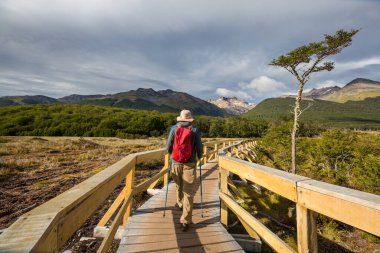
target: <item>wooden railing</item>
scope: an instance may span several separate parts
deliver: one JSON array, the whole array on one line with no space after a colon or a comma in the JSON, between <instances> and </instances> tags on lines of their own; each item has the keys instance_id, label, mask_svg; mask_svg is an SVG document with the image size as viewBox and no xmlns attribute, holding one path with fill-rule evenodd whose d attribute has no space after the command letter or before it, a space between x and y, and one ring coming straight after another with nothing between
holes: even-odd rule
<instances>
[{"instance_id":1,"label":"wooden railing","mask_svg":"<svg viewBox=\"0 0 380 253\"><path fill-rule=\"evenodd\" d=\"M161 177L163 177L164 185L165 187L168 183L167 176L169 165L169 155L165 154L165 164L160 172L151 178L143 182L136 186L133 186L134 170L129 171L126 177L126 184L125 191L123 190L101 220L97 226L98 228L104 226L115 213L115 212L123 202L110 227L106 230L107 232L98 251L98 253L108 252L119 226L123 224L124 229L131 212L133 195L155 187ZM230 140L226 140L224 141L219 141L209 142L204 144L204 153L202 157L202 162L204 163L217 158L219 149L231 144L235 142Z\"/></svg>"},{"instance_id":2,"label":"wooden railing","mask_svg":"<svg viewBox=\"0 0 380 253\"><path fill-rule=\"evenodd\" d=\"M117 229L121 223L125 224L131 212L133 195L149 188L153 188L157 183L161 177L164 177L164 184L167 184L166 177L168 169L168 158L165 159L165 165L163 169L153 177L138 185L133 186L135 168L136 164L149 161L162 159L167 153L165 149L156 150L131 154L86 180L63 193L21 216L8 228L0 235L0 252L55 252L59 250L72 235L93 213L125 178L127 183L121 193L100 221L98 225L105 225L114 214L118 207L120 207L119 211L115 217L98 252L106 252L112 241ZM217 157L217 150L228 145L232 144L234 140L227 140L225 141L210 142L205 144L204 162Z\"/></svg>"},{"instance_id":3,"label":"wooden railing","mask_svg":"<svg viewBox=\"0 0 380 253\"><path fill-rule=\"evenodd\" d=\"M221 210L221 222L227 226L227 216L229 211L235 213L249 234L254 237L260 236L271 247L278 252L297 252L266 227L257 219L240 206L232 196L230 189L236 192L236 190L231 183L230 176L234 174L243 179L259 185L296 203L297 240L298 248L298 252L318 252L317 239L316 212L368 232L380 237L380 196L313 180L309 178L300 176L239 159L235 157L251 159L255 154L247 155L248 150L245 145L253 146L252 142L241 142L219 151L220 186ZM235 156L231 158L231 153Z\"/></svg>"},{"instance_id":4,"label":"wooden railing","mask_svg":"<svg viewBox=\"0 0 380 253\"><path fill-rule=\"evenodd\" d=\"M232 196L230 189L238 196L239 192L229 177L233 174L237 175L241 178L261 186L296 203L297 219L298 252L317 252L317 234L315 218L315 214L319 213L348 224L380 237L380 196L320 182L307 178L242 160L246 159L250 161L254 160L256 154L251 150L255 145L254 141L225 140L214 142L205 143L203 162L218 158L220 173L221 223L228 225L227 216L229 211L234 212L252 237L259 237L278 252L296 252L292 248L245 210L239 204ZM56 252L66 241L102 203L122 180L126 178L126 185L120 194L100 221L98 226L104 226L114 217L98 252L106 252L113 241L116 232L120 225L125 225L131 212L133 195L155 186L162 176L164 179L164 185L167 185L168 159L165 149L131 154L97 174L40 206L23 215L0 235L0 252ZM133 184L135 167L138 163L161 159L166 156L164 167L153 177L137 185Z\"/></svg>"}]
</instances>

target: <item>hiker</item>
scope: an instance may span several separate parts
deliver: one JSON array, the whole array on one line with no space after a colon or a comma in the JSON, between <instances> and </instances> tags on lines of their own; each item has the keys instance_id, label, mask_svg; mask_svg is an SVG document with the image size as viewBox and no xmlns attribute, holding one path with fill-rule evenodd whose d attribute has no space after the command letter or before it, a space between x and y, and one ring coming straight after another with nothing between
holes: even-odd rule
<instances>
[{"instance_id":1,"label":"hiker","mask_svg":"<svg viewBox=\"0 0 380 253\"><path fill-rule=\"evenodd\" d=\"M171 128L166 145L167 150L171 156L172 164L172 176L176 184L177 194L177 202L175 208L182 210L182 215L180 219L181 227L181 231L187 231L192 221L193 198L195 193L194 184L196 177L196 166L197 158L200 160L202 156L203 152L200 129L191 124L194 120L190 111L188 110L182 110L179 117L177 117L177 124Z\"/></svg>"}]
</instances>

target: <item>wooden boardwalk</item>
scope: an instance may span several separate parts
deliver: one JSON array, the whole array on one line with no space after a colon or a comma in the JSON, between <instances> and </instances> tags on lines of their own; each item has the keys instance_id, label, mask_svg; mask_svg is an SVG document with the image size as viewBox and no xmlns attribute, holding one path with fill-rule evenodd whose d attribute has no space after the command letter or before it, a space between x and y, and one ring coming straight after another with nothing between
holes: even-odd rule
<instances>
[{"instance_id":1,"label":"wooden boardwalk","mask_svg":"<svg viewBox=\"0 0 380 253\"><path fill-rule=\"evenodd\" d=\"M210 162L202 167L203 191L203 218L201 217L200 200L199 175L199 169L197 169L196 193L194 199L193 223L187 232L181 232L179 220L182 212L173 208L176 201L176 191L174 182L169 184L169 188L166 214L163 218L163 212L165 196L165 190L152 197L144 204L139 208L133 214L129 219L118 250L119 253L132 252L187 252L191 253L206 252L244 252L240 246L226 230L220 222L219 178L218 177L218 164L215 162Z\"/></svg>"}]
</instances>

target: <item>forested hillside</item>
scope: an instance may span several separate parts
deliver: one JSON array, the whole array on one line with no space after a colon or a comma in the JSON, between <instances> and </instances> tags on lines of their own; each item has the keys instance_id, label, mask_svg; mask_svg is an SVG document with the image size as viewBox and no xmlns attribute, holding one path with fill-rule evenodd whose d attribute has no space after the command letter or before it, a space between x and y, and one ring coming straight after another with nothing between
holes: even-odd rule
<instances>
[{"instance_id":1,"label":"forested hillside","mask_svg":"<svg viewBox=\"0 0 380 253\"><path fill-rule=\"evenodd\" d=\"M317 121L326 125L335 127L369 129L380 129L380 97L373 98L368 98L362 101L349 101L344 103L340 103L322 100L304 99L301 103L301 107L304 109L310 107L302 113L301 121ZM252 119L262 119L272 121L279 121L283 119L290 119L292 116L292 109L294 105L294 98L290 97L283 97L279 98L273 98L267 99L262 102L243 116Z\"/></svg>"},{"instance_id":2,"label":"forested hillside","mask_svg":"<svg viewBox=\"0 0 380 253\"><path fill-rule=\"evenodd\" d=\"M51 105L29 105L6 107L0 108L0 135L56 136L114 136L124 138L154 137L166 135L169 129L176 121L177 113L163 113L156 111L133 110L91 105L78 105L55 104ZM267 127L267 123L263 121L255 121L248 119L237 117L224 117L198 116L195 113L195 124L201 127L203 137L256 137L261 135Z\"/></svg>"}]
</instances>

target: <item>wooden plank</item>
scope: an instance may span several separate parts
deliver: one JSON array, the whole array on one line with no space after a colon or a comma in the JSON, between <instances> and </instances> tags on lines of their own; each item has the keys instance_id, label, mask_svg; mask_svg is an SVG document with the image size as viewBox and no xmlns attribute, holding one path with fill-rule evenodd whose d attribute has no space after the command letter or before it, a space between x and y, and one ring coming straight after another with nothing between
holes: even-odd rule
<instances>
[{"instance_id":1,"label":"wooden plank","mask_svg":"<svg viewBox=\"0 0 380 253\"><path fill-rule=\"evenodd\" d=\"M233 192L234 192L236 196L243 200L245 199L237 188L232 181L230 177L228 177L227 180L228 180L228 184Z\"/></svg>"},{"instance_id":2,"label":"wooden plank","mask_svg":"<svg viewBox=\"0 0 380 253\"><path fill-rule=\"evenodd\" d=\"M220 232L214 232L199 234L195 232L191 233L176 234L164 235L153 235L131 236L127 236L122 239L124 240L120 242L120 245L136 244L154 242L162 242L176 240L190 239L197 238L201 235L203 236L201 237L207 237L221 235L227 234L224 232L218 231Z\"/></svg>"},{"instance_id":3,"label":"wooden plank","mask_svg":"<svg viewBox=\"0 0 380 253\"><path fill-rule=\"evenodd\" d=\"M232 172L240 177L260 185L280 195L293 201L297 200L296 184L298 181L307 180L308 178L289 173L257 164L244 161L235 158L225 157L219 157L219 163L222 168Z\"/></svg>"},{"instance_id":4,"label":"wooden plank","mask_svg":"<svg viewBox=\"0 0 380 253\"><path fill-rule=\"evenodd\" d=\"M298 253L317 253L318 251L317 227L316 222L316 214L312 211L298 204L297 205L297 233Z\"/></svg>"},{"instance_id":5,"label":"wooden plank","mask_svg":"<svg viewBox=\"0 0 380 253\"><path fill-rule=\"evenodd\" d=\"M167 172L169 169L169 154L166 154L164 160L164 168L167 168ZM159 180L158 178L156 181L152 183L149 187L149 189L152 189L158 184ZM168 183L167 175L166 172L163 176L164 186Z\"/></svg>"},{"instance_id":6,"label":"wooden plank","mask_svg":"<svg viewBox=\"0 0 380 253\"><path fill-rule=\"evenodd\" d=\"M155 222L137 223L128 223L128 229L161 229L172 228L176 228L180 229L181 224L177 221L170 220L169 222L163 223L165 222L159 223ZM197 229L195 228L204 227L213 227L218 226L221 224L209 223L198 223L194 224L191 224L191 227Z\"/></svg>"},{"instance_id":7,"label":"wooden plank","mask_svg":"<svg viewBox=\"0 0 380 253\"><path fill-rule=\"evenodd\" d=\"M213 244L212 243L203 245L201 246L187 247L179 248L178 247L168 248L161 250L154 251L154 252L181 253L185 253L206 252L211 252L215 253L222 252L226 253L229 252L239 253L243 253L245 252L236 241L229 241L227 242L221 242ZM148 252L143 250L141 251L137 250L129 250L130 246L131 245L121 245L120 248L120 252Z\"/></svg>"},{"instance_id":8,"label":"wooden plank","mask_svg":"<svg viewBox=\"0 0 380 253\"><path fill-rule=\"evenodd\" d=\"M125 196L133 195L134 193L134 180L135 170L135 166L133 166L133 167L129 172L126 177L125 184L126 182L126 187ZM129 216L130 216L132 210L133 198L129 203L123 216L123 226L125 227Z\"/></svg>"},{"instance_id":9,"label":"wooden plank","mask_svg":"<svg viewBox=\"0 0 380 253\"><path fill-rule=\"evenodd\" d=\"M133 192L134 190L134 194L135 194L148 189L152 183L153 183L168 172L168 168L163 167L162 170L149 179L145 181L134 187Z\"/></svg>"},{"instance_id":10,"label":"wooden plank","mask_svg":"<svg viewBox=\"0 0 380 253\"><path fill-rule=\"evenodd\" d=\"M125 197L125 193L127 189L128 188L124 187L115 200L107 211L97 225L98 226L104 226L109 220L113 215L118 208L119 208L123 201Z\"/></svg>"},{"instance_id":11,"label":"wooden plank","mask_svg":"<svg viewBox=\"0 0 380 253\"><path fill-rule=\"evenodd\" d=\"M228 171L222 168L220 168L220 191L225 194L229 193L228 192L228 179L227 181L228 175ZM227 206L225 202L222 202L220 211L221 223L226 226L228 225L228 210Z\"/></svg>"},{"instance_id":12,"label":"wooden plank","mask_svg":"<svg viewBox=\"0 0 380 253\"><path fill-rule=\"evenodd\" d=\"M126 211L132 199L132 195L130 192L126 197L123 204L113 222L108 232L106 237L105 237L97 251L97 253L103 253L108 252L109 249L113 241L115 235L123 219L124 214Z\"/></svg>"},{"instance_id":13,"label":"wooden plank","mask_svg":"<svg viewBox=\"0 0 380 253\"><path fill-rule=\"evenodd\" d=\"M268 245L278 252L288 252L295 253L295 251L283 241L275 234L271 231L239 205L232 199L224 193L220 193L220 197L223 202L238 216L245 221L247 225L251 227L263 240L267 242Z\"/></svg>"},{"instance_id":14,"label":"wooden plank","mask_svg":"<svg viewBox=\"0 0 380 253\"><path fill-rule=\"evenodd\" d=\"M239 252L244 252L236 242L219 222L219 211L220 202L218 196L218 172L216 164L207 164L201 169L204 169L203 180L204 180L203 191L207 193L203 195L203 217L201 217L201 213L199 201L199 188L195 197L193 215L193 222L187 232L181 232L179 219L183 211L174 209L173 206L168 206L166 210L166 216L162 218L165 192L161 192L154 196L144 204L133 214L129 220L123 237L118 252L147 252L151 251L188 252L198 252L198 250L210 252L234 251ZM175 184L169 184L168 203L173 205L176 201L175 192ZM199 177L197 177L196 185L199 184ZM213 180L207 180L210 176Z\"/></svg>"},{"instance_id":15,"label":"wooden plank","mask_svg":"<svg viewBox=\"0 0 380 253\"><path fill-rule=\"evenodd\" d=\"M165 148L161 149L160 149L153 151L155 152L150 151L146 151L137 153L135 153L136 157L137 158L136 163L149 162L153 160L161 160L167 153L167 152Z\"/></svg>"},{"instance_id":16,"label":"wooden plank","mask_svg":"<svg viewBox=\"0 0 380 253\"><path fill-rule=\"evenodd\" d=\"M135 217L134 216L130 217L131 221L129 224L133 223L136 224L144 223L161 224L167 222L172 222L173 220L174 219L179 220L180 215L176 216L171 215L170 217L165 214L164 218L161 214L160 216L148 215L143 216ZM200 215L196 215L192 217L192 222L195 224L201 223L204 224L213 224L219 222L219 216L215 216L214 212L213 214L205 215L202 218Z\"/></svg>"},{"instance_id":17,"label":"wooden plank","mask_svg":"<svg viewBox=\"0 0 380 253\"><path fill-rule=\"evenodd\" d=\"M298 203L304 207L332 218L353 226L378 236L380 236L380 196L375 195L325 183L313 180L307 180L309 181L299 182L297 187L298 195Z\"/></svg>"},{"instance_id":18,"label":"wooden plank","mask_svg":"<svg viewBox=\"0 0 380 253\"><path fill-rule=\"evenodd\" d=\"M138 252L145 251L143 252L158 251L164 251L174 249L180 249L184 248L201 246L205 247L207 245L216 245L221 244L228 247L228 243L234 243L235 241L231 235L225 234L216 234L218 235L206 236L201 236L190 238L171 240L151 242L135 243L131 240L126 240L127 252ZM238 249L241 248L234 245L233 249Z\"/></svg>"},{"instance_id":19,"label":"wooden plank","mask_svg":"<svg viewBox=\"0 0 380 253\"><path fill-rule=\"evenodd\" d=\"M257 240L257 241L261 241L261 240L258 234L239 216L237 216L239 220L244 227L246 231L247 231L250 236L251 237Z\"/></svg>"},{"instance_id":20,"label":"wooden plank","mask_svg":"<svg viewBox=\"0 0 380 253\"><path fill-rule=\"evenodd\" d=\"M70 189L29 212L26 214L29 218L46 214L51 215L50 219L36 225L41 229L36 230L23 250L24 251L29 251L42 248L51 247L48 251L54 252L63 244L62 240L69 238L72 234L104 200L122 180L130 168L135 159L134 155L129 155L109 167ZM23 245L25 235L29 236L29 232L18 228L18 225L14 226L16 224L22 225L26 220L20 217L17 222L13 224L7 229L8 233L3 232L0 236L0 242L12 240L15 244ZM76 213L79 207L88 204L88 208L82 213L80 212ZM48 242L45 240L48 238L54 238ZM10 249L3 249L6 251L10 251ZM53 236L58 233L58 236ZM58 231L64 232L63 234Z\"/></svg>"}]
</instances>

